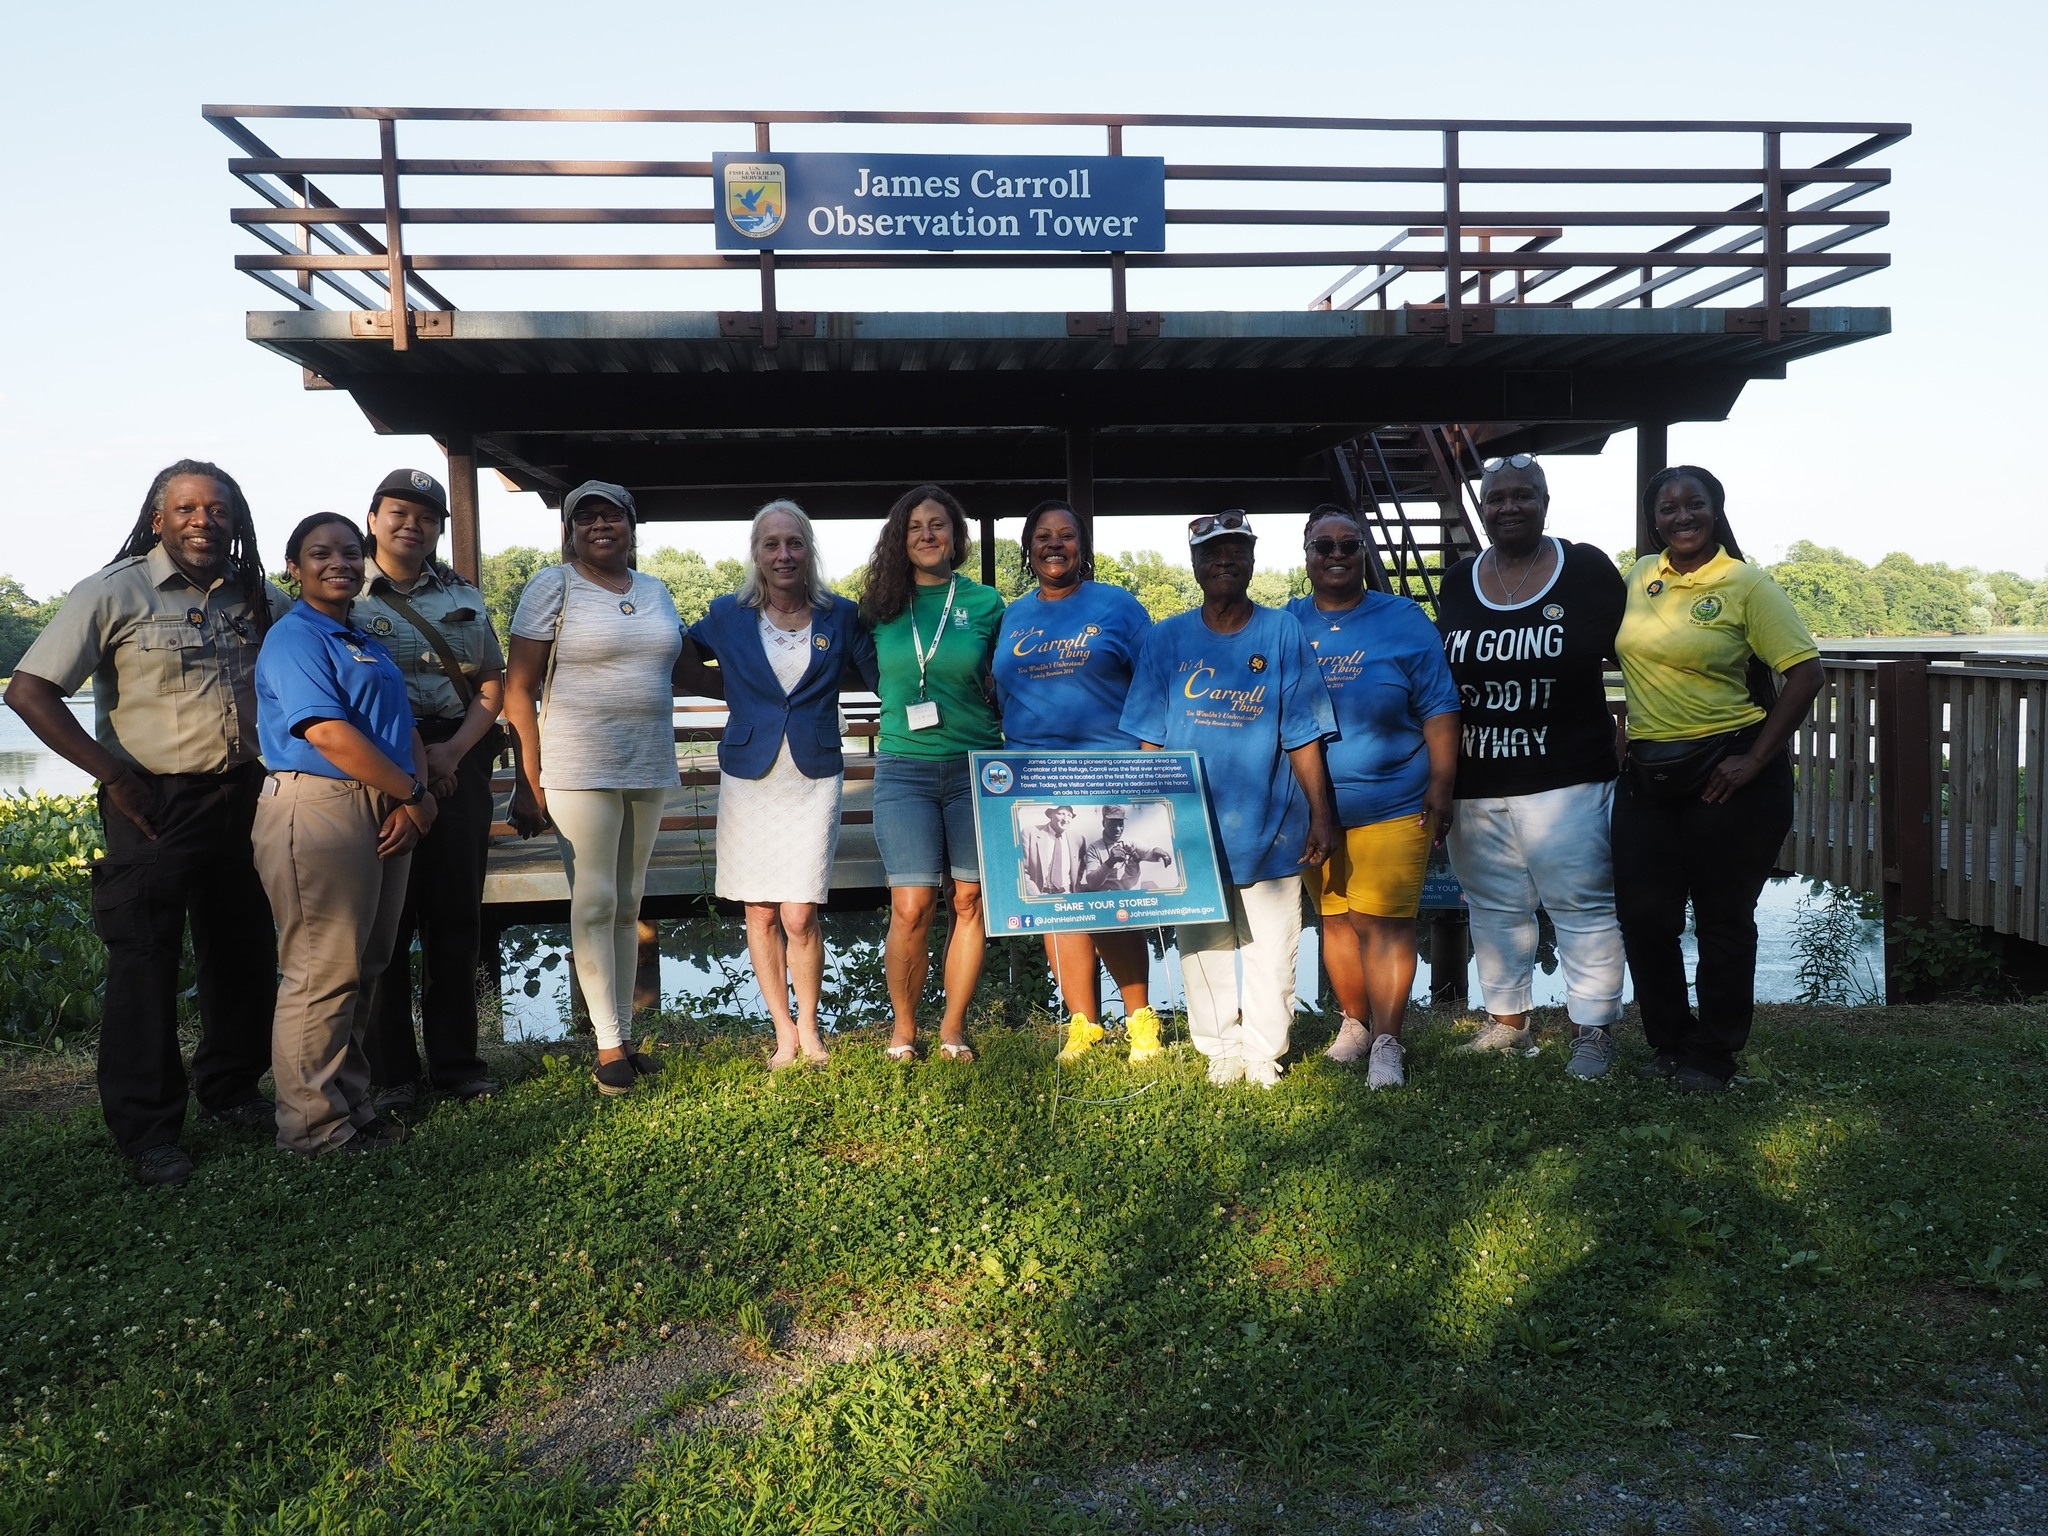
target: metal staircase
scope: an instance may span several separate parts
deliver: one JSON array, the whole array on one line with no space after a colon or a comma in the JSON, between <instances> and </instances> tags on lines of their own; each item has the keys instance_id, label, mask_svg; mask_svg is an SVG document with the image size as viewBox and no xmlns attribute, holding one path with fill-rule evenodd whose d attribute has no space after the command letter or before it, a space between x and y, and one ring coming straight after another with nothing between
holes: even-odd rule
<instances>
[{"instance_id":1,"label":"metal staircase","mask_svg":"<svg viewBox=\"0 0 2048 1536\"><path fill-rule=\"evenodd\" d=\"M1472 483L1480 471L1478 450L1466 428L1453 424L1389 425L1361 434L1331 451L1331 472L1344 502L1356 512L1377 560L1368 565L1367 580L1378 589L1409 597L1434 609L1439 572L1481 548L1476 531L1478 504Z\"/></svg>"}]
</instances>

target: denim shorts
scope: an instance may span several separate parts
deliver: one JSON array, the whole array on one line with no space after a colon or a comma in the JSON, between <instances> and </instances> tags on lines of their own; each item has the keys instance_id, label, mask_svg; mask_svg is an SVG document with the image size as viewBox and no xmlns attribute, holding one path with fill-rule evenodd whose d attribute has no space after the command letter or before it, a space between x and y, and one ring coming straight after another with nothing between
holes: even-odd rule
<instances>
[{"instance_id":1,"label":"denim shorts","mask_svg":"<svg viewBox=\"0 0 2048 1536\"><path fill-rule=\"evenodd\" d=\"M981 882L969 763L966 758L932 761L882 753L877 758L873 796L873 826L889 887L943 887L948 872L955 881Z\"/></svg>"}]
</instances>

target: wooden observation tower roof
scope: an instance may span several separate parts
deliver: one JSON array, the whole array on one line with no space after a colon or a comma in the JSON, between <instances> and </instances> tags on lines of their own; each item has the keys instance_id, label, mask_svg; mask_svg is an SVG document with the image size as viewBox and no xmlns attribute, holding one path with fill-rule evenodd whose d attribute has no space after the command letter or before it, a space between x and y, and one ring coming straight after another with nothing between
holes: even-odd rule
<instances>
[{"instance_id":1,"label":"wooden observation tower roof","mask_svg":"<svg viewBox=\"0 0 2048 1536\"><path fill-rule=\"evenodd\" d=\"M235 259L280 304L248 314L248 338L301 366L306 387L346 389L379 431L432 434L449 452L457 563L475 569L475 470L488 467L552 502L585 477L628 484L648 518L741 519L771 496L792 495L816 516L876 518L903 487L930 479L953 485L985 527L1054 494L1097 516L1243 507L1300 513L1318 500L1401 499L1398 431L1434 428L1434 499L1456 503L1483 450L1595 451L1618 428L1641 427L1640 454L1657 468L1669 422L1723 418L1750 379L1782 377L1796 359L1888 332L1889 310L1810 302L1884 267L1881 153L1911 131L1901 123L1551 122L1128 115L519 110L208 106L203 113L236 147L228 169L255 197L229 217L262 247ZM897 151L1162 157L1164 248L1126 251L731 251L716 248L715 152Z\"/></svg>"}]
</instances>

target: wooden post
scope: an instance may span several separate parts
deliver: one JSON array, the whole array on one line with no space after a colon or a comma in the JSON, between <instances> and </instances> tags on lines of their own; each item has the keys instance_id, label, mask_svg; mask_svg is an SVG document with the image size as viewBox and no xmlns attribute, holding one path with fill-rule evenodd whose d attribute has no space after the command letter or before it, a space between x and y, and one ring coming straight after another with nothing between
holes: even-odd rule
<instances>
[{"instance_id":1,"label":"wooden post","mask_svg":"<svg viewBox=\"0 0 2048 1536\"><path fill-rule=\"evenodd\" d=\"M1878 794L1881 882L1885 924L1886 1003L1890 1005L1912 1000L1899 980L1903 949L1900 919L1929 922L1935 913L1937 829L1927 744L1933 733L1926 660L1920 657L1877 664L1877 726Z\"/></svg>"},{"instance_id":2,"label":"wooden post","mask_svg":"<svg viewBox=\"0 0 2048 1536\"><path fill-rule=\"evenodd\" d=\"M1639 556L1653 548L1653 520L1642 504L1642 497L1652 477L1668 464L1668 423L1657 421L1637 422L1636 527L1635 550Z\"/></svg>"},{"instance_id":3,"label":"wooden post","mask_svg":"<svg viewBox=\"0 0 2048 1536\"><path fill-rule=\"evenodd\" d=\"M1454 128L1443 132L1443 170L1445 264L1445 335L1447 344L1458 345L1464 340L1462 292L1462 229L1459 133Z\"/></svg>"},{"instance_id":4,"label":"wooden post","mask_svg":"<svg viewBox=\"0 0 2048 1536\"><path fill-rule=\"evenodd\" d=\"M465 431L449 433L443 446L447 461L450 548L451 562L458 575L473 584L480 585L480 520L474 434Z\"/></svg>"},{"instance_id":5,"label":"wooden post","mask_svg":"<svg viewBox=\"0 0 2048 1536\"><path fill-rule=\"evenodd\" d=\"M388 117L378 119L388 267L388 310L394 350L408 350L410 342L410 323L402 247L401 225L402 221L395 141L395 121Z\"/></svg>"},{"instance_id":6,"label":"wooden post","mask_svg":"<svg viewBox=\"0 0 2048 1536\"><path fill-rule=\"evenodd\" d=\"M1449 909L1435 912L1431 918L1430 947L1430 1003L1434 1006L1465 1007L1469 1001L1469 931L1467 914L1461 909Z\"/></svg>"},{"instance_id":7,"label":"wooden post","mask_svg":"<svg viewBox=\"0 0 2048 1536\"><path fill-rule=\"evenodd\" d=\"M1093 547L1094 491L1093 428L1086 425L1069 425L1066 434L1067 501L1074 511L1076 519L1087 531L1089 546Z\"/></svg>"}]
</instances>

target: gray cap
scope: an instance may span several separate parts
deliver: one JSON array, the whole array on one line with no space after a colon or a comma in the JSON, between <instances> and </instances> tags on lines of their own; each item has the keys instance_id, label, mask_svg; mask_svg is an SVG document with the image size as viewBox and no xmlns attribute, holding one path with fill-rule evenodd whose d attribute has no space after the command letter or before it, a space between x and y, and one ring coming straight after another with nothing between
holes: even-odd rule
<instances>
[{"instance_id":1,"label":"gray cap","mask_svg":"<svg viewBox=\"0 0 2048 1536\"><path fill-rule=\"evenodd\" d=\"M637 507L632 495L623 485L599 480L588 480L578 485L563 498L561 516L565 521L572 517L577 507L583 500L594 497L617 506L626 513L629 520L637 524Z\"/></svg>"}]
</instances>

